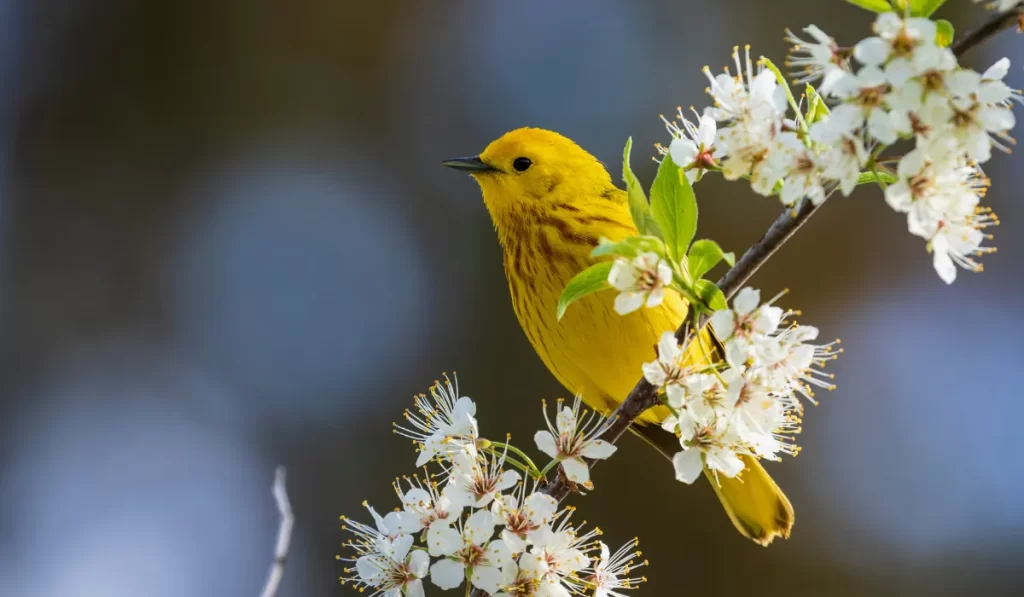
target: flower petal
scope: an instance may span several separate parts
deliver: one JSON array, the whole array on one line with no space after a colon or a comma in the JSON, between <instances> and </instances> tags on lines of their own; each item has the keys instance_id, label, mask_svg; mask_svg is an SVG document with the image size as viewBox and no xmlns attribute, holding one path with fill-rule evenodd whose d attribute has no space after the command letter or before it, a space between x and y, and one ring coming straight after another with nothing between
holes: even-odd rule
<instances>
[{"instance_id":1,"label":"flower petal","mask_svg":"<svg viewBox=\"0 0 1024 597\"><path fill-rule=\"evenodd\" d=\"M497 593L502 585L503 575L500 569L494 566L482 565L477 565L472 568L471 577L471 581L474 586L485 591L490 594Z\"/></svg>"},{"instance_id":2,"label":"flower petal","mask_svg":"<svg viewBox=\"0 0 1024 597\"><path fill-rule=\"evenodd\" d=\"M427 553L419 549L417 549L410 554L407 563L410 572L418 578L423 578L428 574L430 559Z\"/></svg>"},{"instance_id":3,"label":"flower petal","mask_svg":"<svg viewBox=\"0 0 1024 597\"><path fill-rule=\"evenodd\" d=\"M465 577L465 566L463 563L447 559L443 559L433 564L430 568L430 574L431 582L443 590L450 590L460 587Z\"/></svg>"},{"instance_id":4,"label":"flower petal","mask_svg":"<svg viewBox=\"0 0 1024 597\"><path fill-rule=\"evenodd\" d=\"M463 528L463 536L465 540L470 542L475 545L483 545L487 543L495 533L495 526L501 522L488 510L479 510L468 518Z\"/></svg>"},{"instance_id":5,"label":"flower petal","mask_svg":"<svg viewBox=\"0 0 1024 597\"><path fill-rule=\"evenodd\" d=\"M621 315L625 315L637 310L643 306L646 297L644 292L626 291L619 294L616 298L614 304L615 311Z\"/></svg>"},{"instance_id":6,"label":"flower petal","mask_svg":"<svg viewBox=\"0 0 1024 597\"><path fill-rule=\"evenodd\" d=\"M410 582L405 585L405 597L425 597L425 593L423 588L423 584L421 580L418 579Z\"/></svg>"},{"instance_id":7,"label":"flower petal","mask_svg":"<svg viewBox=\"0 0 1024 597\"><path fill-rule=\"evenodd\" d=\"M524 508L531 520L540 524L546 523L555 513L558 507L558 503L553 497L539 492L535 492L526 499L524 504Z\"/></svg>"},{"instance_id":8,"label":"flower petal","mask_svg":"<svg viewBox=\"0 0 1024 597\"><path fill-rule=\"evenodd\" d=\"M586 483L590 478L588 465L582 459L576 458L569 458L562 461L561 465L568 479L573 482L579 484Z\"/></svg>"},{"instance_id":9,"label":"flower petal","mask_svg":"<svg viewBox=\"0 0 1024 597\"><path fill-rule=\"evenodd\" d=\"M462 538L458 531L450 527L441 525L443 526L431 526L427 533L427 544L430 556L436 557L452 555L462 547Z\"/></svg>"},{"instance_id":10,"label":"flower petal","mask_svg":"<svg viewBox=\"0 0 1024 597\"><path fill-rule=\"evenodd\" d=\"M508 470L503 472L496 487L499 492L510 488L516 485L516 483L520 480L520 476L518 472L513 470Z\"/></svg>"},{"instance_id":11,"label":"flower petal","mask_svg":"<svg viewBox=\"0 0 1024 597\"><path fill-rule=\"evenodd\" d=\"M534 435L535 444L540 451L552 458L556 458L559 456L554 437L549 431L539 431Z\"/></svg>"},{"instance_id":12,"label":"flower petal","mask_svg":"<svg viewBox=\"0 0 1024 597\"><path fill-rule=\"evenodd\" d=\"M605 459L614 454L617 448L613 443L598 439L587 443L583 448L581 452L582 456L593 459Z\"/></svg>"},{"instance_id":13,"label":"flower petal","mask_svg":"<svg viewBox=\"0 0 1024 597\"><path fill-rule=\"evenodd\" d=\"M677 480L691 485L700 475L703 468L703 464L700 449L692 448L678 453L673 458L673 464L676 474Z\"/></svg>"},{"instance_id":14,"label":"flower petal","mask_svg":"<svg viewBox=\"0 0 1024 597\"><path fill-rule=\"evenodd\" d=\"M681 167L687 166L691 164L699 153L699 149L696 143L692 140L681 138L676 138L670 143L669 152L673 163Z\"/></svg>"},{"instance_id":15,"label":"flower petal","mask_svg":"<svg viewBox=\"0 0 1024 597\"><path fill-rule=\"evenodd\" d=\"M853 54L857 61L865 65L879 65L884 63L888 57L891 47L889 43L879 37L870 37L858 42L854 48Z\"/></svg>"},{"instance_id":16,"label":"flower petal","mask_svg":"<svg viewBox=\"0 0 1024 597\"><path fill-rule=\"evenodd\" d=\"M743 287L735 297L733 305L737 314L745 315L757 308L760 303L760 295L759 290L748 287Z\"/></svg>"}]
</instances>

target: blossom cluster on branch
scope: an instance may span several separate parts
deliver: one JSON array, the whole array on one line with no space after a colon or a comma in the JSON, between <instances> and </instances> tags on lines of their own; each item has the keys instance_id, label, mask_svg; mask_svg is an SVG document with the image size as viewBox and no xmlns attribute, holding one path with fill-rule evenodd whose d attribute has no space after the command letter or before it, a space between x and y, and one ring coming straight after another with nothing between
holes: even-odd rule
<instances>
[{"instance_id":1,"label":"blossom cluster on branch","mask_svg":"<svg viewBox=\"0 0 1024 597\"><path fill-rule=\"evenodd\" d=\"M690 122L680 110L675 121L664 120L672 139L668 147L658 146L696 182L708 170L720 171L727 180L748 179L754 192L767 196L776 195L789 207L806 197L818 205L836 190L848 196L859 183L878 182L887 202L895 210L906 215L909 232L924 239L937 273L947 283L953 283L958 267L980 272L979 257L996 249L981 245L992 237L984 230L999 223L997 216L979 204L990 184L980 167L992 157L992 147L1007 152L1014 141L1007 132L1016 125L1011 103L1021 101L1021 94L1004 84L1010 61L1004 57L983 73L960 66L935 20L884 11L874 22L872 35L846 48L813 24L804 29L805 38L787 30L787 40L794 44L787 65L796 69L794 83L805 85L799 103L778 68L765 57L752 62L749 47L732 53L736 71L714 75L704 67L714 104ZM902 140L914 143L914 149L898 159L884 156L884 151Z\"/></svg>"},{"instance_id":2,"label":"blossom cluster on branch","mask_svg":"<svg viewBox=\"0 0 1024 597\"><path fill-rule=\"evenodd\" d=\"M689 364L673 332L665 331L658 344L658 360L643 365L644 378L663 393L665 403L673 413L662 422L662 427L678 436L682 449L673 459L677 478L687 484L697 480L705 466L715 474L735 477L745 469L740 454L778 461L780 453L797 454L799 450L792 437L800 431L803 408L798 396L813 401L813 386L832 390L831 377L819 369L839 355L833 343L818 345L812 343L819 335L816 327L783 323L795 313L773 305L775 299L761 305L759 291L745 287L736 297L733 308L716 311L711 317L711 324L724 344L724 355L704 357L700 366Z\"/></svg>"},{"instance_id":3,"label":"blossom cluster on branch","mask_svg":"<svg viewBox=\"0 0 1024 597\"><path fill-rule=\"evenodd\" d=\"M557 467L569 480L592 489L586 459L610 457L616 447L597 438L605 422L601 416L582 410L578 397L571 406L559 403L554 423L535 435L536 446L554 459L539 470L527 454L506 442L492 442L480 436L474 401L459 394L457 385L448 378L430 388L430 394L415 397L415 410L405 412L406 425L396 425L395 432L413 440L418 452L417 467L423 467L423 473L395 480L394 487L401 507L382 516L366 502L372 525L342 516L343 527L355 536L345 544L351 553L337 558L348 564L341 582L386 597L423 596L425 579L441 589L476 588L496 597L565 597L590 593L600 596L620 595L619 591L634 588L646 579L632 575L634 570L644 566L635 538L613 553L599 538L603 533L596 527L586 530L572 519L575 508L562 506L543 491L545 476Z\"/></svg>"}]
</instances>

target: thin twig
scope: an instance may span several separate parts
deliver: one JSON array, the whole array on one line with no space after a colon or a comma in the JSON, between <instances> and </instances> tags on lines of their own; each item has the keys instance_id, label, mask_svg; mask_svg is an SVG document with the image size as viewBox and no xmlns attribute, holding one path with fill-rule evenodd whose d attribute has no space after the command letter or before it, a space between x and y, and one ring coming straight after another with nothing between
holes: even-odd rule
<instances>
[{"instance_id":1,"label":"thin twig","mask_svg":"<svg viewBox=\"0 0 1024 597\"><path fill-rule=\"evenodd\" d=\"M995 13L976 29L970 31L952 46L952 50L958 58L976 46L993 37L1002 31L1020 23L1020 19L1024 14L1024 6L1019 6L1000 13Z\"/></svg>"},{"instance_id":2,"label":"thin twig","mask_svg":"<svg viewBox=\"0 0 1024 597\"><path fill-rule=\"evenodd\" d=\"M814 215L820 206L804 199L796 209L787 209L775 220L761 239L747 250L736 263L717 283L727 298L731 298L772 255L801 227ZM614 444L643 412L658 404L657 388L641 377L630 393L609 418L609 424L600 438ZM979 27L969 32L952 47L954 54L958 57L1004 30L1016 25L1024 14L1024 7L1020 6L1004 13L995 14ZM572 485L560 474L555 480L545 486L545 492L560 501L572 492ZM683 342L689 335L690 328L687 321L682 323L675 334Z\"/></svg>"},{"instance_id":3,"label":"thin twig","mask_svg":"<svg viewBox=\"0 0 1024 597\"><path fill-rule=\"evenodd\" d=\"M286 469L282 466L277 466L273 488L273 493L280 516L280 521L273 561L266 583L260 597L276 597L277 592L284 575L286 560L288 556L294 522L294 518L286 488Z\"/></svg>"}]
</instances>

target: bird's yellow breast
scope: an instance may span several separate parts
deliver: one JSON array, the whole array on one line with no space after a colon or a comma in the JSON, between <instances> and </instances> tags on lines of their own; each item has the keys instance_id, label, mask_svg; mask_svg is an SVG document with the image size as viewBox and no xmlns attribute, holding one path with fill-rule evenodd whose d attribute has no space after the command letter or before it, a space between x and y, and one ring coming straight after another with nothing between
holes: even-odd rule
<instances>
[{"instance_id":1,"label":"bird's yellow breast","mask_svg":"<svg viewBox=\"0 0 1024 597\"><path fill-rule=\"evenodd\" d=\"M626 397L641 375L641 365L656 358L655 346L662 332L676 329L685 315L685 304L676 294L667 292L663 306L637 311L622 317L613 308L615 292L606 291L591 295L570 306L561 321L556 319L555 310L561 291L573 277L595 261L588 256L601 237L617 240L636 233L623 200L591 204L586 210L572 208L552 210L531 225L520 228L522 234L504 239L504 263L515 313L529 340L547 367L569 391L582 394L583 400L592 407L607 413ZM648 423L660 420L666 413L656 409L643 417Z\"/></svg>"}]
</instances>

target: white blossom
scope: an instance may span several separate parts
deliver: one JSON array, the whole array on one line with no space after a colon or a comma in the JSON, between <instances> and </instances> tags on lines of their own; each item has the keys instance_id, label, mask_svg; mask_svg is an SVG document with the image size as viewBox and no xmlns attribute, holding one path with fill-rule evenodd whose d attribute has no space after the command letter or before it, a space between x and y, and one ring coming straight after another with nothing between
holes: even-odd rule
<instances>
[{"instance_id":1,"label":"white blossom","mask_svg":"<svg viewBox=\"0 0 1024 597\"><path fill-rule=\"evenodd\" d=\"M790 206L806 196L816 205L823 203L826 197L823 176L823 165L819 158L793 133L783 133L778 140L778 146L769 157L769 169L775 173L774 179L783 178L783 184L780 193L780 199L784 205Z\"/></svg>"},{"instance_id":2,"label":"white blossom","mask_svg":"<svg viewBox=\"0 0 1024 597\"><path fill-rule=\"evenodd\" d=\"M406 410L404 416L410 427L395 425L395 432L411 439L417 444L419 453L416 466L421 467L432 459L441 458L447 459L455 454L466 451L475 454L475 444L478 437L478 426L475 417L477 405L468 397L459 397L457 377L454 384L445 374L445 383L438 381L430 388L430 397L420 394L414 399L416 412Z\"/></svg>"},{"instance_id":3,"label":"white blossom","mask_svg":"<svg viewBox=\"0 0 1024 597\"><path fill-rule=\"evenodd\" d=\"M442 589L453 589L459 587L468 575L473 586L492 594L497 593L502 584L502 568L511 562L511 554L501 539L492 541L498 521L489 510L478 510L465 521L460 532L450 529L454 534L448 537L440 552L446 557L434 563L430 568L431 581Z\"/></svg>"},{"instance_id":4,"label":"white blossom","mask_svg":"<svg viewBox=\"0 0 1024 597\"><path fill-rule=\"evenodd\" d=\"M574 580L580 571L585 569L589 561L587 553L596 548L595 538L602 532L598 529L582 532L569 523L575 508L569 507L562 510L551 523L540 530L535 536L531 550L520 558L520 567L529 567L536 572L543 585L548 585L546 590L548 594L561 594L559 587L566 581Z\"/></svg>"},{"instance_id":5,"label":"white blossom","mask_svg":"<svg viewBox=\"0 0 1024 597\"><path fill-rule=\"evenodd\" d=\"M608 282L620 292L615 301L615 311L621 315L630 313L644 306L655 307L661 304L664 296L664 288L672 282L672 271L667 262L653 252L645 252L630 261L620 257L615 261L609 273Z\"/></svg>"},{"instance_id":6,"label":"white blossom","mask_svg":"<svg viewBox=\"0 0 1024 597\"><path fill-rule=\"evenodd\" d=\"M931 64L935 59L928 55L935 50L936 26L933 21L920 17L903 19L900 15L894 12L878 14L873 27L876 36L864 39L854 47L854 57L861 63L870 67L884 67L886 78L895 85L901 85L909 78L923 72L924 67Z\"/></svg>"},{"instance_id":7,"label":"white blossom","mask_svg":"<svg viewBox=\"0 0 1024 597\"><path fill-rule=\"evenodd\" d=\"M835 95L845 101L832 110L830 119L834 126L847 132L852 132L860 129L867 123L867 133L872 137L884 143L893 143L896 138L885 104L889 87L889 83L883 71L875 66L865 66L855 74L849 74L835 84Z\"/></svg>"},{"instance_id":8,"label":"white blossom","mask_svg":"<svg viewBox=\"0 0 1024 597\"><path fill-rule=\"evenodd\" d=\"M1010 97L1008 88L999 80L984 81L978 73L966 69L958 71L956 81L951 84L953 97L949 99L948 110L936 110L931 113L927 124L954 138L965 151L969 158L978 163L984 163L990 159L992 146L1007 152L1013 141L1008 132L1015 124L1014 114L1005 104ZM994 102L985 101L990 98L999 100Z\"/></svg>"},{"instance_id":9,"label":"white blossom","mask_svg":"<svg viewBox=\"0 0 1024 597\"><path fill-rule=\"evenodd\" d=\"M740 290L734 300L732 309L716 311L710 318L710 322L717 335L725 344L727 362L734 367L742 367L748 359L754 357L759 344L763 342L778 328L783 316L783 310L768 303L761 305L759 291L748 287Z\"/></svg>"},{"instance_id":10,"label":"white blossom","mask_svg":"<svg viewBox=\"0 0 1024 597\"><path fill-rule=\"evenodd\" d=\"M470 507L483 508L489 505L497 493L512 488L520 479L519 473L512 470L504 470L505 452L500 455L490 455L483 453L475 456L465 452L461 452L454 455L449 473L449 484L445 491L454 504Z\"/></svg>"},{"instance_id":11,"label":"white blossom","mask_svg":"<svg viewBox=\"0 0 1024 597\"><path fill-rule=\"evenodd\" d=\"M525 484L521 484L518 495L502 495L492 503L492 511L504 525L501 536L506 545L513 554L522 553L532 541L533 536L552 520L558 510L558 502L549 495L535 491L525 498Z\"/></svg>"},{"instance_id":12,"label":"white blossom","mask_svg":"<svg viewBox=\"0 0 1024 597\"><path fill-rule=\"evenodd\" d=\"M818 92L826 96L830 95L834 86L850 69L848 55L841 50L835 40L815 25L810 25L802 30L807 33L813 41L804 41L787 28L785 40L793 44L786 65L800 70L793 73L797 84L822 82L818 86Z\"/></svg>"},{"instance_id":13,"label":"white blossom","mask_svg":"<svg viewBox=\"0 0 1024 597\"><path fill-rule=\"evenodd\" d=\"M696 117L696 124L688 120L683 114L681 108L677 109L677 117L680 124L667 120L663 115L661 118L672 138L669 148L658 145L658 151L663 155L668 154L676 165L683 169L690 183L700 180L707 169L717 165L714 155L716 150L715 143L718 123L709 115L700 115L691 107Z\"/></svg>"},{"instance_id":14,"label":"white blossom","mask_svg":"<svg viewBox=\"0 0 1024 597\"><path fill-rule=\"evenodd\" d=\"M600 554L586 579L588 584L594 588L594 597L624 597L624 594L618 591L636 589L641 582L646 582L646 578L630 576L635 570L648 564L646 560L637 563L637 558L641 557L641 552L636 549L639 542L635 539L624 545L613 554L603 542L599 543Z\"/></svg>"},{"instance_id":15,"label":"white blossom","mask_svg":"<svg viewBox=\"0 0 1024 597\"><path fill-rule=\"evenodd\" d=\"M940 277L948 284L955 281L957 266L973 271L981 271L981 266L975 258L995 250L980 245L992 236L982 232L986 228L997 225L999 220L989 209L979 207L980 199L987 189L988 181L976 166L969 165L963 157L947 152L928 152L920 146L902 158L898 167L899 181L886 189L886 200L895 210L907 213L909 232L927 240L933 256L933 264Z\"/></svg>"},{"instance_id":16,"label":"white blossom","mask_svg":"<svg viewBox=\"0 0 1024 597\"><path fill-rule=\"evenodd\" d=\"M781 132L787 107L785 89L778 84L773 73L759 65L755 76L748 45L745 49L745 61L741 62L738 48L734 48L733 57L737 71L735 77L727 68L724 74L713 76L707 66L703 70L710 82L709 92L715 100L715 106L706 109L705 113L720 122L730 123L718 131L717 141L721 153L726 156L721 165L725 179L734 180L749 175L754 191L766 196L771 193L777 180L764 171L764 165L774 146L776 136Z\"/></svg>"},{"instance_id":17,"label":"white blossom","mask_svg":"<svg viewBox=\"0 0 1024 597\"><path fill-rule=\"evenodd\" d=\"M827 117L812 125L810 132L811 139L824 147L823 154L819 161L824 165L822 174L825 178L837 181L840 189L844 196L848 196L855 188L860 176L862 166L867 162L868 156L862 139L848 130L832 126L831 118Z\"/></svg>"},{"instance_id":18,"label":"white blossom","mask_svg":"<svg viewBox=\"0 0 1024 597\"><path fill-rule=\"evenodd\" d=\"M833 376L821 370L828 362L836 359L843 350L835 348L839 341L822 344L812 344L818 337L818 329L812 326L800 325L793 325L781 331L763 351L761 370L754 372L763 375L763 381L774 396L781 400L786 411L801 412L802 406L796 398L802 397L816 404L812 386L832 391L836 386L832 382Z\"/></svg>"},{"instance_id":19,"label":"white blossom","mask_svg":"<svg viewBox=\"0 0 1024 597\"><path fill-rule=\"evenodd\" d=\"M344 572L350 576L342 576L342 584L353 583L361 592L368 588L373 589L372 596L399 597L403 595L410 597L423 597L422 579L426 576L429 564L429 557L426 552L412 548L414 541L412 535L397 533L364 501L364 505L370 511L376 523L374 527L343 517L343 527L354 534L356 538L345 544L355 551L357 558L337 558L342 561L354 562L355 566L346 568Z\"/></svg>"},{"instance_id":20,"label":"white blossom","mask_svg":"<svg viewBox=\"0 0 1024 597\"><path fill-rule=\"evenodd\" d=\"M646 380L653 385L661 388L680 383L690 370L682 365L683 353L673 331L665 331L661 336L657 347L658 355L656 360L642 365L642 371Z\"/></svg>"},{"instance_id":21,"label":"white blossom","mask_svg":"<svg viewBox=\"0 0 1024 597\"><path fill-rule=\"evenodd\" d=\"M400 484L396 481L395 488L403 505L403 510L397 513L397 527L400 532L414 534L426 530L425 536L428 548L433 556L439 556L438 546L442 541L442 536L451 525L462 515L465 505L457 502L451 498L455 485L448 484L442 491L438 491L438 484L430 480L422 481L417 478L407 480L411 488L403 493Z\"/></svg>"},{"instance_id":22,"label":"white blossom","mask_svg":"<svg viewBox=\"0 0 1024 597\"><path fill-rule=\"evenodd\" d=\"M599 439L605 428L605 420L597 412L584 410L581 416L581 398L577 395L571 407L563 405L562 399L558 399L556 421L552 425L545 403L544 414L548 429L537 432L534 437L537 448L552 458L558 460L567 478L572 482L586 485L590 482L589 467L584 459L604 459L609 457L618 449L612 443Z\"/></svg>"},{"instance_id":23,"label":"white blossom","mask_svg":"<svg viewBox=\"0 0 1024 597\"><path fill-rule=\"evenodd\" d=\"M685 442L684 450L674 455L673 462L677 480L691 485L699 476L705 466L712 471L721 473L728 477L737 477L745 467L734 449L742 447L726 419L717 419L712 423L698 426L690 439Z\"/></svg>"}]
</instances>

